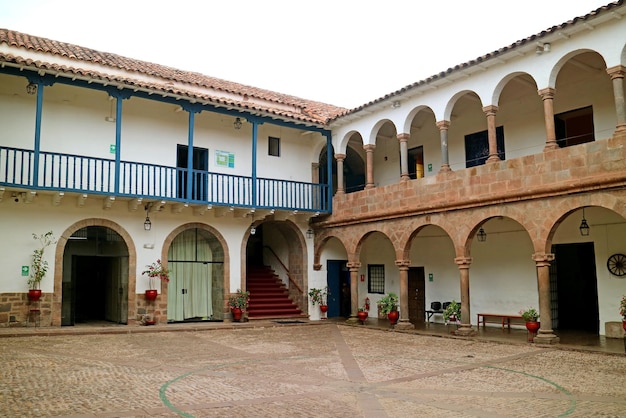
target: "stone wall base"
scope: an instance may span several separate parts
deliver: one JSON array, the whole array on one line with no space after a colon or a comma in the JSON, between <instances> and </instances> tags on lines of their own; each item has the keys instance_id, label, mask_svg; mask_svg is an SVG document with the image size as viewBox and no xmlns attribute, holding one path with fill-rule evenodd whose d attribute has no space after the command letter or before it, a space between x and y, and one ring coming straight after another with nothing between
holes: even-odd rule
<instances>
[{"instance_id":1,"label":"stone wall base","mask_svg":"<svg viewBox=\"0 0 626 418\"><path fill-rule=\"evenodd\" d=\"M622 339L626 336L623 327L622 322L612 321L605 323L605 338L618 338Z\"/></svg>"}]
</instances>

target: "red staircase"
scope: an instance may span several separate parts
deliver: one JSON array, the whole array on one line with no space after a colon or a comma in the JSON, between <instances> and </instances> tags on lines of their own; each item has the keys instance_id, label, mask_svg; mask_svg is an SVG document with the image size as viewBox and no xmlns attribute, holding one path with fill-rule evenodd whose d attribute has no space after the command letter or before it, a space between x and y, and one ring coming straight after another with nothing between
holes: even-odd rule
<instances>
[{"instance_id":1,"label":"red staircase","mask_svg":"<svg viewBox=\"0 0 626 418\"><path fill-rule=\"evenodd\" d=\"M258 319L302 317L305 316L299 308L293 302L290 298L286 287L272 269L266 266L254 266L248 267L246 288L250 293L250 297L248 309L248 315L249 319Z\"/></svg>"}]
</instances>

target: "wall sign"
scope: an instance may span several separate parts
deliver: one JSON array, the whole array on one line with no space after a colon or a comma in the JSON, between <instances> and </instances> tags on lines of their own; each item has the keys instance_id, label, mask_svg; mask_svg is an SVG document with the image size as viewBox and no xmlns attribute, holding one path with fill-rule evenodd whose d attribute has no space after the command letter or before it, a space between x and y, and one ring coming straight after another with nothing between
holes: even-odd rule
<instances>
[{"instance_id":1,"label":"wall sign","mask_svg":"<svg viewBox=\"0 0 626 418\"><path fill-rule=\"evenodd\" d=\"M230 152L216 150L215 152L216 164L218 166L232 168L234 168L235 162L235 154Z\"/></svg>"}]
</instances>

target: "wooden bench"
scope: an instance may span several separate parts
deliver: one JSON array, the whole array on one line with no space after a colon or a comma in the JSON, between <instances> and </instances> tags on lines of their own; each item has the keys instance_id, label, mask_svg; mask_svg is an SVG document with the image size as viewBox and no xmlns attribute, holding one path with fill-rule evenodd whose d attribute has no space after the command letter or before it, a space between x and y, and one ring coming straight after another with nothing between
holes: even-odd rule
<instances>
[{"instance_id":1,"label":"wooden bench","mask_svg":"<svg viewBox=\"0 0 626 418\"><path fill-rule=\"evenodd\" d=\"M482 317L482 324L484 327L486 323L501 323L503 330L506 323L510 330L512 320L520 324L524 324L525 322L521 316L517 315L502 314L498 314L478 313L477 318L478 326L480 327Z\"/></svg>"}]
</instances>

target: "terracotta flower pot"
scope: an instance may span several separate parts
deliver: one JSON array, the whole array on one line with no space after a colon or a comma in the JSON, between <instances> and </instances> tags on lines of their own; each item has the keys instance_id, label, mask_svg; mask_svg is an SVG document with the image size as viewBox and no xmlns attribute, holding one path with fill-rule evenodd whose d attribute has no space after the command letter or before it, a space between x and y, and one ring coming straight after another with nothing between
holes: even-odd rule
<instances>
[{"instance_id":1,"label":"terracotta flower pot","mask_svg":"<svg viewBox=\"0 0 626 418\"><path fill-rule=\"evenodd\" d=\"M153 289L150 289L145 291L145 296L146 300L151 301L157 300L156 299L158 295L157 290Z\"/></svg>"},{"instance_id":2,"label":"terracotta flower pot","mask_svg":"<svg viewBox=\"0 0 626 418\"><path fill-rule=\"evenodd\" d=\"M535 334L540 327L540 323L536 321L530 321L525 324L528 331Z\"/></svg>"},{"instance_id":3,"label":"terracotta flower pot","mask_svg":"<svg viewBox=\"0 0 626 418\"><path fill-rule=\"evenodd\" d=\"M37 301L40 299L42 292L40 289L30 289L28 292L28 297L30 301Z\"/></svg>"},{"instance_id":4,"label":"terracotta flower pot","mask_svg":"<svg viewBox=\"0 0 626 418\"><path fill-rule=\"evenodd\" d=\"M367 320L368 316L368 312L366 311L358 311L357 314L358 320L364 323Z\"/></svg>"},{"instance_id":5,"label":"terracotta flower pot","mask_svg":"<svg viewBox=\"0 0 626 418\"><path fill-rule=\"evenodd\" d=\"M326 305L320 305L320 310L322 313L326 313L328 309L328 306Z\"/></svg>"},{"instance_id":6,"label":"terracotta flower pot","mask_svg":"<svg viewBox=\"0 0 626 418\"><path fill-rule=\"evenodd\" d=\"M231 312L233 317L233 320L238 322L241 320L243 313L242 309L238 308L231 308Z\"/></svg>"},{"instance_id":7,"label":"terracotta flower pot","mask_svg":"<svg viewBox=\"0 0 626 418\"><path fill-rule=\"evenodd\" d=\"M387 314L387 316L389 321L391 325L395 325L397 323L399 316L399 312L397 311L392 311Z\"/></svg>"}]
</instances>

